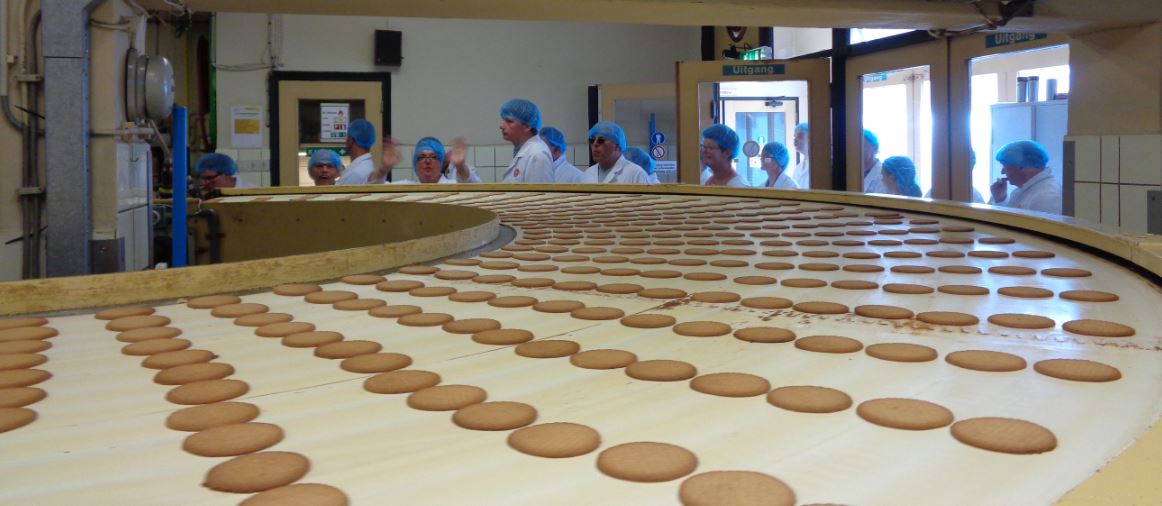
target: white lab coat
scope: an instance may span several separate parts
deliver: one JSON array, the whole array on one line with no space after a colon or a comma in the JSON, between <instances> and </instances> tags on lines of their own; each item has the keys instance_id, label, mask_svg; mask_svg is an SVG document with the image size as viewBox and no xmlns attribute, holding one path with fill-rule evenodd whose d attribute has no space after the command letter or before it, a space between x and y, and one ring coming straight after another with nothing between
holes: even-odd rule
<instances>
[{"instance_id":1,"label":"white lab coat","mask_svg":"<svg viewBox=\"0 0 1162 506\"><path fill-rule=\"evenodd\" d=\"M478 174L476 168L472 165L468 164L469 176L467 180L458 180L458 176L455 167L449 166L450 172L454 177L449 178L447 175L442 174L439 180L435 184L456 184L481 183L482 181ZM425 184L418 181L418 174L416 179L406 179L399 181L386 181L385 184Z\"/></svg>"},{"instance_id":2,"label":"white lab coat","mask_svg":"<svg viewBox=\"0 0 1162 506\"><path fill-rule=\"evenodd\" d=\"M336 182L336 185L358 185L379 183L383 181L375 181L373 182L368 180L375 171L374 161L370 153L365 153L355 158L347 167Z\"/></svg>"},{"instance_id":3,"label":"white lab coat","mask_svg":"<svg viewBox=\"0 0 1162 506\"><path fill-rule=\"evenodd\" d=\"M234 188L244 189L247 188L258 188L259 186L248 182L236 175L234 176L235 184Z\"/></svg>"},{"instance_id":4,"label":"white lab coat","mask_svg":"<svg viewBox=\"0 0 1162 506\"><path fill-rule=\"evenodd\" d=\"M741 179L736 172L736 175L723 186L734 187L747 187L748 185ZM708 170L703 172L701 179L701 184L706 185L713 173Z\"/></svg>"},{"instance_id":5,"label":"white lab coat","mask_svg":"<svg viewBox=\"0 0 1162 506\"><path fill-rule=\"evenodd\" d=\"M810 187L809 157L805 156L803 160L797 165L792 176L794 182L797 188L805 189L809 189Z\"/></svg>"},{"instance_id":6,"label":"white lab coat","mask_svg":"<svg viewBox=\"0 0 1162 506\"><path fill-rule=\"evenodd\" d=\"M581 183L583 178L583 172L568 161L567 157L562 154L553 163L553 172L554 182L560 184Z\"/></svg>"},{"instance_id":7,"label":"white lab coat","mask_svg":"<svg viewBox=\"0 0 1162 506\"><path fill-rule=\"evenodd\" d=\"M648 184L661 184L656 172L652 174L647 174Z\"/></svg>"},{"instance_id":8,"label":"white lab coat","mask_svg":"<svg viewBox=\"0 0 1162 506\"><path fill-rule=\"evenodd\" d=\"M877 160L875 164L865 176L864 179L863 191L866 193L873 193L888 194L890 193L883 181L881 161Z\"/></svg>"},{"instance_id":9,"label":"white lab coat","mask_svg":"<svg viewBox=\"0 0 1162 506\"><path fill-rule=\"evenodd\" d=\"M798 189L798 187L793 179L787 175L786 171L782 171L778 177L773 183L769 179L764 186L768 188L785 189Z\"/></svg>"},{"instance_id":10,"label":"white lab coat","mask_svg":"<svg viewBox=\"0 0 1162 506\"><path fill-rule=\"evenodd\" d=\"M1057 214L1061 214L1062 206L1062 189L1060 184L1053 176L1051 170L1045 169L1027 181L1024 185L1009 192L1006 199L1001 202L995 202L995 204L1019 209Z\"/></svg>"},{"instance_id":11,"label":"white lab coat","mask_svg":"<svg viewBox=\"0 0 1162 506\"><path fill-rule=\"evenodd\" d=\"M618 184L651 184L645 171L639 166L631 162L622 156L617 161L607 173L603 180L599 180L600 172L598 163L591 166L582 173L582 178L581 182L593 184L601 183Z\"/></svg>"},{"instance_id":12,"label":"white lab coat","mask_svg":"<svg viewBox=\"0 0 1162 506\"><path fill-rule=\"evenodd\" d=\"M520 146L514 150L514 157L503 174L502 183L554 183L553 160L548 146L537 136L532 136Z\"/></svg>"}]
</instances>

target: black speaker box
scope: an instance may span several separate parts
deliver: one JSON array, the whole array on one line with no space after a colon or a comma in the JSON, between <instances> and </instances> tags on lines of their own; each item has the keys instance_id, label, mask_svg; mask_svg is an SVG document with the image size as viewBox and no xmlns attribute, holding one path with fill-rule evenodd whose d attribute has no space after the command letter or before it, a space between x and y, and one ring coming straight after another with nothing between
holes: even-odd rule
<instances>
[{"instance_id":1,"label":"black speaker box","mask_svg":"<svg viewBox=\"0 0 1162 506\"><path fill-rule=\"evenodd\" d=\"M402 32L397 31L379 30L375 30L374 50L375 64L386 66L400 66L402 63Z\"/></svg>"}]
</instances>

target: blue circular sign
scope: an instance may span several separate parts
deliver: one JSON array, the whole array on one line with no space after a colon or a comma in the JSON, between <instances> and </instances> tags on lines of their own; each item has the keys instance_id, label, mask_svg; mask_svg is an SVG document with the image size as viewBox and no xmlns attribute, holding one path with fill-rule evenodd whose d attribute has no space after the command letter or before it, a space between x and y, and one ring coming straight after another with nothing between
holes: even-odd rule
<instances>
[{"instance_id":1,"label":"blue circular sign","mask_svg":"<svg viewBox=\"0 0 1162 506\"><path fill-rule=\"evenodd\" d=\"M665 135L661 132L655 131L651 136L651 144L657 145L664 144L666 139Z\"/></svg>"}]
</instances>

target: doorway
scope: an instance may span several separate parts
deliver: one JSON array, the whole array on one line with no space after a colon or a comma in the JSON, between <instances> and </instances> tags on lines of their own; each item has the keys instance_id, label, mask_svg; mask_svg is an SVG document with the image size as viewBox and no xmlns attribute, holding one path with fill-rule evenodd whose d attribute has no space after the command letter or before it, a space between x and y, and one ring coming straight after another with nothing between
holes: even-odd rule
<instances>
[{"instance_id":1,"label":"doorway","mask_svg":"<svg viewBox=\"0 0 1162 506\"><path fill-rule=\"evenodd\" d=\"M649 153L656 163L655 173L660 183L674 183L678 182L677 159L677 111L675 86L671 83L600 85L596 87L600 102L599 119L616 122L626 133L627 148L638 147Z\"/></svg>"}]
</instances>

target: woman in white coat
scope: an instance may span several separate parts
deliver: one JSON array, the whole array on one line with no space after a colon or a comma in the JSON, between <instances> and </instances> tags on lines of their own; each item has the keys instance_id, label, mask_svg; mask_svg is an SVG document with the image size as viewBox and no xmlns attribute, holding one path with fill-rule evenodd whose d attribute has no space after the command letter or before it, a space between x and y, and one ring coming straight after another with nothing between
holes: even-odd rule
<instances>
[{"instance_id":1,"label":"woman in white coat","mask_svg":"<svg viewBox=\"0 0 1162 506\"><path fill-rule=\"evenodd\" d=\"M797 189L798 187L795 181L787 174L786 169L790 159L789 152L784 144L777 142L768 142L762 149L760 157L762 170L767 174L767 180L763 187L769 188L784 189Z\"/></svg>"},{"instance_id":2,"label":"woman in white coat","mask_svg":"<svg viewBox=\"0 0 1162 506\"><path fill-rule=\"evenodd\" d=\"M592 158L598 162L591 166L583 173L581 182L593 184L598 183L627 184L649 184L648 177L643 168L626 159L622 154L626 146L626 137L621 127L610 121L600 121L591 128L588 134Z\"/></svg>"}]
</instances>

